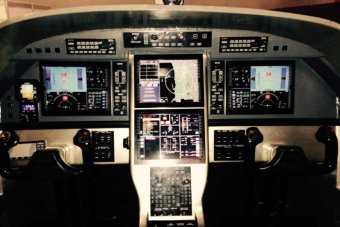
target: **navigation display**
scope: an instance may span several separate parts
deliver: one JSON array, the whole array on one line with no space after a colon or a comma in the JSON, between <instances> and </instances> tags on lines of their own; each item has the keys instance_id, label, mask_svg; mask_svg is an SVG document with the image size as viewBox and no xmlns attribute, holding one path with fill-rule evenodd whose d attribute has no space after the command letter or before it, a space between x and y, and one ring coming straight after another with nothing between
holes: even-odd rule
<instances>
[{"instance_id":1,"label":"navigation display","mask_svg":"<svg viewBox=\"0 0 340 227\"><path fill-rule=\"evenodd\" d=\"M294 65L294 61L273 61L269 62L229 62L227 65L227 88L228 92L227 99L227 113L289 113L293 113L293 99Z\"/></svg>"},{"instance_id":2,"label":"navigation display","mask_svg":"<svg viewBox=\"0 0 340 227\"><path fill-rule=\"evenodd\" d=\"M136 136L137 140L136 147L136 155L138 160L179 159L192 159L203 160L204 156L204 148L203 111L199 111L195 110L193 114L188 111L184 111L173 113L158 113L149 111L146 113L136 112Z\"/></svg>"},{"instance_id":3,"label":"navigation display","mask_svg":"<svg viewBox=\"0 0 340 227\"><path fill-rule=\"evenodd\" d=\"M198 106L202 105L202 80L202 56L196 55L157 56L135 56L136 78L136 107L163 106Z\"/></svg>"},{"instance_id":4,"label":"navigation display","mask_svg":"<svg viewBox=\"0 0 340 227\"><path fill-rule=\"evenodd\" d=\"M43 115L111 115L110 94L110 63L94 63L86 62L73 63L51 62L43 62L41 65L41 72L44 88L43 111L42 110Z\"/></svg>"}]
</instances>

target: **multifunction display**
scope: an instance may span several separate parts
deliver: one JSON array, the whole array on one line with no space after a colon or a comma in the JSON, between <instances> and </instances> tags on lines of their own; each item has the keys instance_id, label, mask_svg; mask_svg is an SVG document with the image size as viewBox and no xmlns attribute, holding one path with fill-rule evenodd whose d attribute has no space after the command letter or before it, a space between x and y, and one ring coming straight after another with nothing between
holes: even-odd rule
<instances>
[{"instance_id":1,"label":"multifunction display","mask_svg":"<svg viewBox=\"0 0 340 227\"><path fill-rule=\"evenodd\" d=\"M44 93L43 114L48 115L100 115L111 115L110 96L110 63L76 63L72 64L68 63L63 64L61 63L42 63L41 66L42 79L44 83Z\"/></svg>"},{"instance_id":2,"label":"multifunction display","mask_svg":"<svg viewBox=\"0 0 340 227\"><path fill-rule=\"evenodd\" d=\"M137 159L142 160L169 159L192 159L203 160L204 156L204 148L203 111L199 110L195 110L194 113L185 112L177 113L153 113L155 112L142 113L136 112L136 135L137 141L136 145Z\"/></svg>"},{"instance_id":3,"label":"multifunction display","mask_svg":"<svg viewBox=\"0 0 340 227\"><path fill-rule=\"evenodd\" d=\"M252 61L254 62L227 62L227 114L240 113L266 113L270 114L281 113L293 113L293 92L294 70L294 61L282 61L260 62Z\"/></svg>"},{"instance_id":4,"label":"multifunction display","mask_svg":"<svg viewBox=\"0 0 340 227\"><path fill-rule=\"evenodd\" d=\"M202 56L196 55L179 55L177 56L136 56L135 62L136 72L135 76L136 90L136 107L174 106L178 107L199 106L203 106L203 99L202 95L203 91L202 64Z\"/></svg>"}]
</instances>

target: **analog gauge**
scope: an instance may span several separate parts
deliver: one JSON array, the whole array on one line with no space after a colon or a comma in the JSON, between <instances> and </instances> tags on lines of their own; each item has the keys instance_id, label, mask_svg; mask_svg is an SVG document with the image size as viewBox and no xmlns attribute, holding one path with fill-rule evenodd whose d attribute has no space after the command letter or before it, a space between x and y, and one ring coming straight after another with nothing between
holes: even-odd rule
<instances>
[{"instance_id":1,"label":"analog gauge","mask_svg":"<svg viewBox=\"0 0 340 227\"><path fill-rule=\"evenodd\" d=\"M178 5L182 4L182 0L163 0L164 5Z\"/></svg>"}]
</instances>

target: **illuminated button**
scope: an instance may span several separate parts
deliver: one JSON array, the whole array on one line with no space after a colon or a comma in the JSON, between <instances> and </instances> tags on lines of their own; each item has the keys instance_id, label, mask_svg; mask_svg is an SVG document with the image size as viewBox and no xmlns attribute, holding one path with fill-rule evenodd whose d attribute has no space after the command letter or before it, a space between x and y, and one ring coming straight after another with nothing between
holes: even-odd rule
<instances>
[{"instance_id":1,"label":"illuminated button","mask_svg":"<svg viewBox=\"0 0 340 227\"><path fill-rule=\"evenodd\" d=\"M270 98L272 97L268 94L269 95L265 95L265 99L268 100L272 99Z\"/></svg>"},{"instance_id":2,"label":"illuminated button","mask_svg":"<svg viewBox=\"0 0 340 227\"><path fill-rule=\"evenodd\" d=\"M68 96L64 95L63 97L62 95L62 100L64 101L68 101Z\"/></svg>"}]
</instances>

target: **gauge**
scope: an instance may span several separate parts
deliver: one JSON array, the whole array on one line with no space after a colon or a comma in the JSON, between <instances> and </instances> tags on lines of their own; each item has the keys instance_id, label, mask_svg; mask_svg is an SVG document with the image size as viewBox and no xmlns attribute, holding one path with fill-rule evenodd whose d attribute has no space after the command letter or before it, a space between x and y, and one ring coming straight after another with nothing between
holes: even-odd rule
<instances>
[{"instance_id":1,"label":"gauge","mask_svg":"<svg viewBox=\"0 0 340 227\"><path fill-rule=\"evenodd\" d=\"M265 93L257 98L257 102L258 102L260 106L266 109L276 109L277 107L279 98L275 95L271 93Z\"/></svg>"},{"instance_id":2,"label":"gauge","mask_svg":"<svg viewBox=\"0 0 340 227\"><path fill-rule=\"evenodd\" d=\"M178 5L183 4L182 0L163 0L163 3L166 5Z\"/></svg>"},{"instance_id":3,"label":"gauge","mask_svg":"<svg viewBox=\"0 0 340 227\"><path fill-rule=\"evenodd\" d=\"M64 110L77 110L78 106L78 102L77 98L69 94L63 94L58 96L54 99L55 106L59 109Z\"/></svg>"}]
</instances>

